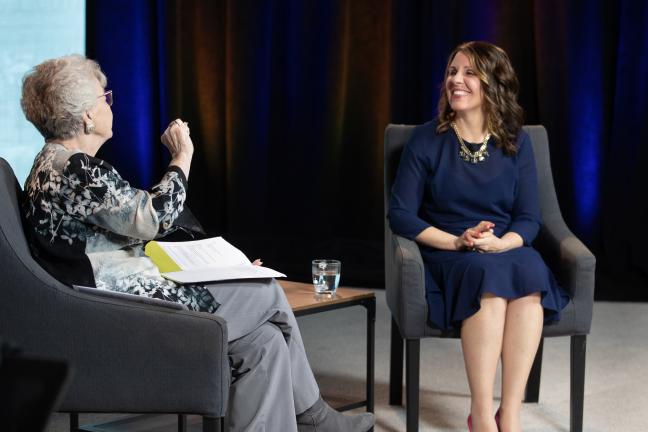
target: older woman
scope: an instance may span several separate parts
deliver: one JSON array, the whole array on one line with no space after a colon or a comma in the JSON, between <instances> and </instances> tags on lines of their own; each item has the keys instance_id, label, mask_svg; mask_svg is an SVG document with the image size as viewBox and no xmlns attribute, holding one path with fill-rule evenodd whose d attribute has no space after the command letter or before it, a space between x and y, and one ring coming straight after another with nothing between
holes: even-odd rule
<instances>
[{"instance_id":1,"label":"older woman","mask_svg":"<svg viewBox=\"0 0 648 432\"><path fill-rule=\"evenodd\" d=\"M539 229L540 218L537 182L533 152L528 135L521 130L523 112L517 101L518 81L507 55L502 49L486 42L468 42L457 47L450 55L441 92L438 118L417 128L403 152L390 203L389 218L391 228L395 233L417 241L426 265L426 286L430 323L441 329L460 328L465 363L471 395L469 429L477 431L521 431L520 413L524 390L541 335L543 323L557 320L569 299L531 244ZM493 418L493 387L498 361L502 357L502 394L498 413Z\"/></svg>"},{"instance_id":2,"label":"older woman","mask_svg":"<svg viewBox=\"0 0 648 432\"><path fill-rule=\"evenodd\" d=\"M162 278L156 267L143 253L143 242L173 232L185 201L193 147L188 125L179 119L172 121L160 138L171 154L171 161L160 182L147 191L131 187L113 167L95 156L100 147L112 136L112 91L105 89L107 81L98 64L81 56L74 55L47 61L37 66L25 76L21 103L26 116L45 138L45 145L37 156L25 186L24 212L26 223L25 229L35 258L55 277L67 285L85 285L179 302L193 310L221 315L228 323L229 352L232 368L232 385L228 420L232 431L255 430L284 431L366 431L374 424L371 413L344 417L323 401L307 360L297 323L277 281L214 284L206 286L180 286Z\"/></svg>"}]
</instances>

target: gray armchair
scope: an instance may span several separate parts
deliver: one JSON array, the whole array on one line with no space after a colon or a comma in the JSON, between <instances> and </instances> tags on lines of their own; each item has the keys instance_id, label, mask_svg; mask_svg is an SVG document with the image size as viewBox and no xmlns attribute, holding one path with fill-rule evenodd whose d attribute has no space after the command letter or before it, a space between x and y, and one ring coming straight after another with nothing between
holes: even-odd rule
<instances>
[{"instance_id":1,"label":"gray armchair","mask_svg":"<svg viewBox=\"0 0 648 432\"><path fill-rule=\"evenodd\" d=\"M216 316L189 311L174 303L90 289L75 290L60 283L43 270L32 258L23 233L19 207L20 188L11 168L4 159L0 159L0 258L2 273L0 281L0 336L23 350L28 355L67 360L72 367L73 373L67 391L58 409L71 414L71 431L78 429L78 413L92 412L119 413L175 413L179 415L179 430L184 430L184 414L203 415L203 431L218 431L227 408L230 374L230 367L227 355L227 329L225 321Z\"/></svg>"},{"instance_id":2,"label":"gray armchair","mask_svg":"<svg viewBox=\"0 0 648 432\"><path fill-rule=\"evenodd\" d=\"M561 215L554 187L550 163L547 133L543 126L525 126L524 130L529 134L532 141L538 173L542 223L538 237L534 244L563 287L570 293L572 300L565 309L559 322L544 327L543 337L571 336L571 387L570 428L572 432L582 432L586 340L591 324L594 290L595 257L568 229ZM407 432L418 431L420 339L427 337L459 337L458 332L446 333L427 325L428 310L425 295L424 270L422 258L416 243L392 233L385 217L385 242L386 292L387 302L392 315L391 361L390 382L390 405L402 405L403 346L405 341L406 348ZM409 139L414 126L404 125L388 125L385 132L385 175L384 202L386 215L392 185L396 174L402 149ZM541 343L527 385L525 402L538 402L543 344Z\"/></svg>"}]
</instances>

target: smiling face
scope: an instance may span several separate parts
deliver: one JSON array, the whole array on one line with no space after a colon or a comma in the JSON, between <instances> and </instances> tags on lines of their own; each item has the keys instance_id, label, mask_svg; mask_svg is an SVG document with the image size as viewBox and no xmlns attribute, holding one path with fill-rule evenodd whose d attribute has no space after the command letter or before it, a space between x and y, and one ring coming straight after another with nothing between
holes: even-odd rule
<instances>
[{"instance_id":1,"label":"smiling face","mask_svg":"<svg viewBox=\"0 0 648 432\"><path fill-rule=\"evenodd\" d=\"M452 122L474 129L478 128L480 119L483 125L483 132L491 132L497 146L502 147L507 155L514 155L517 151L516 141L523 123L524 113L517 101L519 83L509 57L503 49L488 42L480 41L470 41L459 44L449 56L444 79L440 86L437 133L444 133L451 129Z\"/></svg>"},{"instance_id":2,"label":"smiling face","mask_svg":"<svg viewBox=\"0 0 648 432\"><path fill-rule=\"evenodd\" d=\"M481 82L479 77L477 71L471 63L469 58L463 52L459 51L454 57L448 68L445 83L447 99L452 110L459 114L478 110L482 110L483 102L483 92Z\"/></svg>"}]
</instances>

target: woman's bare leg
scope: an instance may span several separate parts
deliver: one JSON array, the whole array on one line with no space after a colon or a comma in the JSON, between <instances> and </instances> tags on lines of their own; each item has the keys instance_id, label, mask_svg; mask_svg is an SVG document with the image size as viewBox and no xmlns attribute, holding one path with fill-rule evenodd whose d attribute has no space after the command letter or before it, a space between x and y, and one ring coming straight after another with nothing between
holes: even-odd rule
<instances>
[{"instance_id":1,"label":"woman's bare leg","mask_svg":"<svg viewBox=\"0 0 648 432\"><path fill-rule=\"evenodd\" d=\"M520 412L527 380L538 348L543 326L543 309L540 303L540 294L536 293L531 295L516 299L509 302L507 307L502 350L502 395L500 411L500 424L502 432L521 432Z\"/></svg>"},{"instance_id":2,"label":"woman's bare leg","mask_svg":"<svg viewBox=\"0 0 648 432\"><path fill-rule=\"evenodd\" d=\"M482 296L480 310L476 313L463 321L461 332L462 347L467 375L471 393L471 413L474 432L498 432L493 415L493 388L499 359L501 355L505 322L507 311L507 300L487 293Z\"/></svg>"}]
</instances>

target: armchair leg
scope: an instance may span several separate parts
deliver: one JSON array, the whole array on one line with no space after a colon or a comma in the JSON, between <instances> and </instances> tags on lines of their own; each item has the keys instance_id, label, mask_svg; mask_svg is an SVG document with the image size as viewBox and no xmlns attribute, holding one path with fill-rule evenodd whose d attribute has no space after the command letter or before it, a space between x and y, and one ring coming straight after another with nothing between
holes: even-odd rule
<instances>
[{"instance_id":1,"label":"armchair leg","mask_svg":"<svg viewBox=\"0 0 648 432\"><path fill-rule=\"evenodd\" d=\"M404 344L396 321L392 317L391 334L391 345L390 368L389 395L389 405L402 405L402 391L403 369L403 354Z\"/></svg>"},{"instance_id":2,"label":"armchair leg","mask_svg":"<svg viewBox=\"0 0 648 432\"><path fill-rule=\"evenodd\" d=\"M576 335L571 337L571 350L570 373L570 432L582 432L583 426L584 393L585 377L586 341L586 335Z\"/></svg>"},{"instance_id":3,"label":"armchair leg","mask_svg":"<svg viewBox=\"0 0 648 432\"><path fill-rule=\"evenodd\" d=\"M530 372L526 387L524 402L531 403L538 403L539 399L540 382L541 378L541 372L543 349L544 338L541 338L537 352Z\"/></svg>"},{"instance_id":4,"label":"armchair leg","mask_svg":"<svg viewBox=\"0 0 648 432\"><path fill-rule=\"evenodd\" d=\"M407 393L406 408L406 428L407 432L418 432L419 414L419 391L420 345L420 339L406 339L406 389Z\"/></svg>"},{"instance_id":5,"label":"armchair leg","mask_svg":"<svg viewBox=\"0 0 648 432\"><path fill-rule=\"evenodd\" d=\"M203 432L223 432L222 423L223 419L219 418L203 416Z\"/></svg>"},{"instance_id":6,"label":"armchair leg","mask_svg":"<svg viewBox=\"0 0 648 432\"><path fill-rule=\"evenodd\" d=\"M186 432L187 428L187 419L186 415L180 414L178 414L178 422L177 420L178 428L178 432Z\"/></svg>"},{"instance_id":7,"label":"armchair leg","mask_svg":"<svg viewBox=\"0 0 648 432\"><path fill-rule=\"evenodd\" d=\"M71 412L70 414L69 412L69 420L70 432L78 432L79 426L79 414L75 412Z\"/></svg>"}]
</instances>

